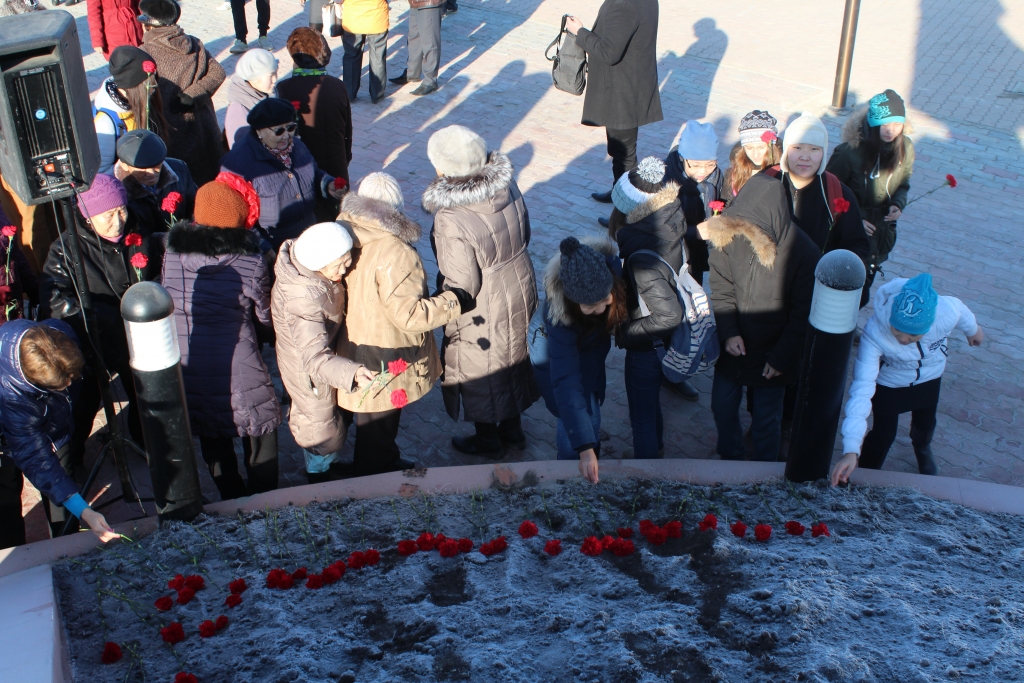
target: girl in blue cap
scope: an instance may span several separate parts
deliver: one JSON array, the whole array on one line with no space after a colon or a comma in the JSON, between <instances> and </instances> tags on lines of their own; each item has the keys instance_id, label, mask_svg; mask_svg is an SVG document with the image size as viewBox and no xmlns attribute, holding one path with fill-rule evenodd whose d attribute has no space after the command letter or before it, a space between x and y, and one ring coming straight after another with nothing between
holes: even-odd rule
<instances>
[{"instance_id":1,"label":"girl in blue cap","mask_svg":"<svg viewBox=\"0 0 1024 683\"><path fill-rule=\"evenodd\" d=\"M972 312L957 298L937 295L933 288L931 274L921 274L909 280L898 278L877 289L874 299L874 315L866 324L859 348L842 430L844 455L833 469L832 483L846 482L857 466L880 469L896 436L900 413L912 413L910 435L921 474L935 475L937 471L930 446L936 423L936 415L941 379L947 356L947 336L956 328L966 334L969 346L979 346L985 337ZM871 431L867 432L867 416L873 412L874 419Z\"/></svg>"}]
</instances>

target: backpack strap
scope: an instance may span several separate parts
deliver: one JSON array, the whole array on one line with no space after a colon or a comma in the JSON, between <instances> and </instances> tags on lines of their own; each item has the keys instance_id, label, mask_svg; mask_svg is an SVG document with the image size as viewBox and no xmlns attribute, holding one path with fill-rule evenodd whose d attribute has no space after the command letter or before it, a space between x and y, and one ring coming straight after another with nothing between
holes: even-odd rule
<instances>
[{"instance_id":1,"label":"backpack strap","mask_svg":"<svg viewBox=\"0 0 1024 683\"><path fill-rule=\"evenodd\" d=\"M564 14L562 18L560 30L558 35L545 50L545 57L550 61L554 61L557 57L557 50L556 53L556 57L549 56L550 49L559 44L565 32L565 27L568 15Z\"/></svg>"},{"instance_id":2,"label":"backpack strap","mask_svg":"<svg viewBox=\"0 0 1024 683\"><path fill-rule=\"evenodd\" d=\"M107 108L97 108L94 103L93 108L94 123L100 113L104 114L110 118L115 128L115 140L118 139L127 132L127 125L120 117L117 113Z\"/></svg>"},{"instance_id":3,"label":"backpack strap","mask_svg":"<svg viewBox=\"0 0 1024 683\"><path fill-rule=\"evenodd\" d=\"M843 199L842 185L838 177L830 172L826 171L824 173L826 188L826 197L830 208L835 206L836 199Z\"/></svg>"}]
</instances>

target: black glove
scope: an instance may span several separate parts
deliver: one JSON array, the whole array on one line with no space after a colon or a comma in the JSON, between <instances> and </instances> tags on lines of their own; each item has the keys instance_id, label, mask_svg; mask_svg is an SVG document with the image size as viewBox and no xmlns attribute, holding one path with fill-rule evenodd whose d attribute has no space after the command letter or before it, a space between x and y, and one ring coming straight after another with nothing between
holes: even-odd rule
<instances>
[{"instance_id":1,"label":"black glove","mask_svg":"<svg viewBox=\"0 0 1024 683\"><path fill-rule=\"evenodd\" d=\"M446 291L452 292L458 299L460 306L461 313L464 314L476 308L476 299L463 289L454 287L446 287Z\"/></svg>"}]
</instances>

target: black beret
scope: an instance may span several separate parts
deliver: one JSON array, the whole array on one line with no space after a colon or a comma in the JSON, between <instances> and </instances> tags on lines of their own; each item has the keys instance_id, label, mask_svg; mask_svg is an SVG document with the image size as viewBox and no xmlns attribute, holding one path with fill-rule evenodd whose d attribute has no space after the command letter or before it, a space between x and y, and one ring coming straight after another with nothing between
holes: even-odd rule
<instances>
[{"instance_id":1,"label":"black beret","mask_svg":"<svg viewBox=\"0 0 1024 683\"><path fill-rule=\"evenodd\" d=\"M144 51L134 46L123 45L114 49L110 56L108 67L109 72L113 78L114 82L119 88L128 89L135 87L145 81L148 76L142 65L147 61L155 63L152 57Z\"/></svg>"},{"instance_id":2,"label":"black beret","mask_svg":"<svg viewBox=\"0 0 1024 683\"><path fill-rule=\"evenodd\" d=\"M117 158L124 163L137 168L155 168L161 166L167 154L166 145L158 135L148 130L133 130L124 134L118 139L116 147Z\"/></svg>"},{"instance_id":3,"label":"black beret","mask_svg":"<svg viewBox=\"0 0 1024 683\"><path fill-rule=\"evenodd\" d=\"M152 26L167 26L176 24L181 14L181 8L175 0L141 0L139 3L139 10L140 14L137 18L139 22Z\"/></svg>"},{"instance_id":4,"label":"black beret","mask_svg":"<svg viewBox=\"0 0 1024 683\"><path fill-rule=\"evenodd\" d=\"M262 100L251 109L246 120L253 131L261 129L296 122L296 111L292 103L280 98L271 97Z\"/></svg>"}]
</instances>

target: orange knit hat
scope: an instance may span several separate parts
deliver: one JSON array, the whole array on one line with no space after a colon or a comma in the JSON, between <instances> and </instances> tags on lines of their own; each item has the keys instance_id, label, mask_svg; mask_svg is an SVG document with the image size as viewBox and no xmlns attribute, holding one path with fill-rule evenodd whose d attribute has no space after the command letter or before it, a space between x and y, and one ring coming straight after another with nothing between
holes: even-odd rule
<instances>
[{"instance_id":1,"label":"orange knit hat","mask_svg":"<svg viewBox=\"0 0 1024 683\"><path fill-rule=\"evenodd\" d=\"M230 229L235 228L246 228L250 209L243 195L223 182L211 181L200 188L196 194L194 215L194 219L197 224L205 226Z\"/></svg>"}]
</instances>

